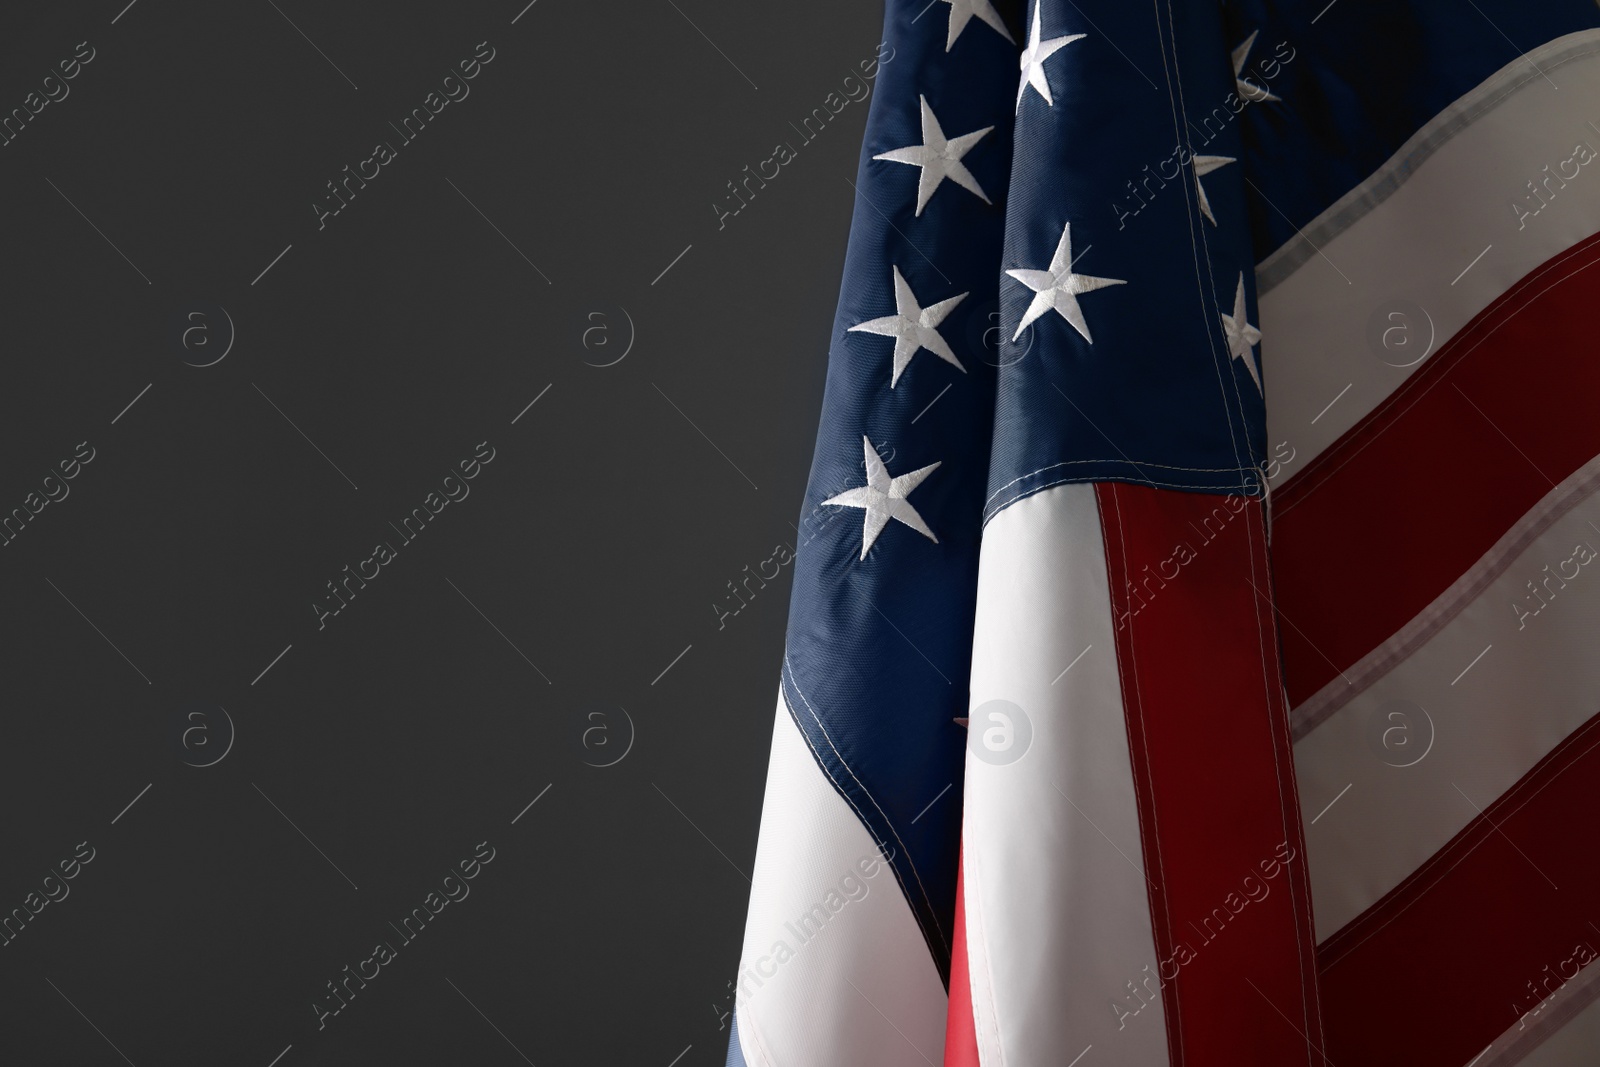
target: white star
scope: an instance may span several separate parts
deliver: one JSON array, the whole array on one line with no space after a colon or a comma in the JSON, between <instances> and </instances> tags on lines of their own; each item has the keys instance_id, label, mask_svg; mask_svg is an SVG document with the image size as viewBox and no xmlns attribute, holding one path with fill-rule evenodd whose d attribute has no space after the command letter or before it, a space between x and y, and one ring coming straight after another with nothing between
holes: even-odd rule
<instances>
[{"instance_id":1,"label":"white star","mask_svg":"<svg viewBox=\"0 0 1600 1067\"><path fill-rule=\"evenodd\" d=\"M948 53L971 19L975 16L1006 38L1010 42L1014 44L1014 40L1005 24L989 0L945 0L951 7L948 26L947 49Z\"/></svg>"},{"instance_id":2,"label":"white star","mask_svg":"<svg viewBox=\"0 0 1600 1067\"><path fill-rule=\"evenodd\" d=\"M1253 347L1260 341L1261 335L1258 328L1248 323L1246 313L1246 295L1242 271L1239 276L1232 315L1220 315L1232 358L1243 360L1259 390L1263 390L1261 379L1256 365Z\"/></svg>"},{"instance_id":3,"label":"white star","mask_svg":"<svg viewBox=\"0 0 1600 1067\"><path fill-rule=\"evenodd\" d=\"M992 131L992 126L950 139L946 138L931 108L924 98L920 98L923 144L896 149L874 156L878 160L887 160L918 166L920 170L916 215L920 216L925 206L943 180L947 178L976 195L986 203L991 202L961 159L983 136Z\"/></svg>"},{"instance_id":4,"label":"white star","mask_svg":"<svg viewBox=\"0 0 1600 1067\"><path fill-rule=\"evenodd\" d=\"M1045 270L1016 269L1005 272L1034 291L1035 295L1012 340L1017 340L1025 328L1053 308L1075 328L1084 340L1092 344L1092 338L1077 300L1079 295L1108 286L1126 284L1123 280L1075 274L1071 268L1073 262L1069 223L1065 225L1049 268Z\"/></svg>"},{"instance_id":5,"label":"white star","mask_svg":"<svg viewBox=\"0 0 1600 1067\"><path fill-rule=\"evenodd\" d=\"M1054 106L1043 65L1048 58L1065 45L1087 36L1080 33L1041 41L1041 2L1035 6L1030 38L1020 56L1021 79L1018 92L1017 105L1018 111L1028 85L1032 85L1048 105Z\"/></svg>"},{"instance_id":6,"label":"white star","mask_svg":"<svg viewBox=\"0 0 1600 1067\"><path fill-rule=\"evenodd\" d=\"M1209 201L1200 178L1221 167L1236 161L1236 157L1207 156L1195 155L1192 160L1194 170L1198 202L1202 214L1215 226L1217 222L1212 212Z\"/></svg>"},{"instance_id":7,"label":"white star","mask_svg":"<svg viewBox=\"0 0 1600 1067\"><path fill-rule=\"evenodd\" d=\"M1276 101L1280 99L1265 88L1241 77L1248 55L1259 32L1255 30L1242 44L1235 48L1232 54L1232 63L1237 93L1244 100L1254 102Z\"/></svg>"},{"instance_id":8,"label":"white star","mask_svg":"<svg viewBox=\"0 0 1600 1067\"><path fill-rule=\"evenodd\" d=\"M906 498L930 474L942 464L936 463L892 479L870 440L864 437L867 485L848 490L822 502L823 505L865 508L863 542L860 559L864 560L868 551L891 519L901 522L938 544L938 540Z\"/></svg>"},{"instance_id":9,"label":"white star","mask_svg":"<svg viewBox=\"0 0 1600 1067\"><path fill-rule=\"evenodd\" d=\"M908 283L902 277L896 265L891 267L896 309L896 314L865 321L849 328L849 332L866 332L895 338L891 384L892 389L917 351L926 349L965 373L964 368L936 328L968 293L964 293L924 308L920 306Z\"/></svg>"}]
</instances>

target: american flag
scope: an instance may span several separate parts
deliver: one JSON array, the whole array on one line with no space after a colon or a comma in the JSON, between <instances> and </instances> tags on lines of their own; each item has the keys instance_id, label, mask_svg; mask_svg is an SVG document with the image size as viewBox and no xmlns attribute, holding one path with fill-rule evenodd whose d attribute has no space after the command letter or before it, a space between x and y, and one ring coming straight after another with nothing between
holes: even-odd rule
<instances>
[{"instance_id":1,"label":"american flag","mask_svg":"<svg viewBox=\"0 0 1600 1067\"><path fill-rule=\"evenodd\" d=\"M1600 853L1600 421L1594 314L1600 281L1600 12L1592 0L1257 0L1145 5L1087 0L887 0L885 62L870 109L805 515L814 534L799 550L728 1061L729 1067L1223 1065L1590 1065L1600 1061Z\"/></svg>"}]
</instances>

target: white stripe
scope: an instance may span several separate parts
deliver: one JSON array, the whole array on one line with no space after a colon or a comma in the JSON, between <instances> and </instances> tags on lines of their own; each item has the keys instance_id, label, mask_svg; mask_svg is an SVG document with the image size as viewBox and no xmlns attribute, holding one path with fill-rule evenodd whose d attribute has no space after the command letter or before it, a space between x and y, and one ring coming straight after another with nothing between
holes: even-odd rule
<instances>
[{"instance_id":1,"label":"white stripe","mask_svg":"<svg viewBox=\"0 0 1600 1067\"><path fill-rule=\"evenodd\" d=\"M1596 1050L1600 1048L1600 1002L1595 1002L1570 1023L1550 1038L1521 1063L1525 1067L1594 1067ZM1499 1067L1499 1065L1485 1065L1485 1067Z\"/></svg>"},{"instance_id":2,"label":"white stripe","mask_svg":"<svg viewBox=\"0 0 1600 1067\"><path fill-rule=\"evenodd\" d=\"M1288 442L1296 458L1275 471L1279 484L1291 479L1405 381L1423 362L1402 368L1386 363L1367 338L1375 316L1413 346L1405 351L1436 353L1465 324L1530 271L1600 229L1600 159L1592 160L1562 187L1558 178L1550 183L1555 195L1538 214L1519 221L1512 201L1531 194L1525 183L1555 174L1580 140L1600 151L1600 135L1587 122L1596 118L1600 85L1600 29L1561 38L1518 60L1448 109L1429 126L1454 131L1417 165L1418 147L1410 144L1349 198L1373 197L1366 184L1391 185L1407 172L1411 176L1355 221L1318 245L1339 272L1314 255L1259 298L1270 442ZM1400 297L1422 306L1423 317L1384 320L1386 309ZM1559 94L1544 79L1530 76L1529 57L1549 72L1559 63ZM1307 230L1325 229L1352 206L1342 200ZM1293 243L1258 266L1258 278L1266 279ZM1461 268L1492 243L1493 249L1460 278Z\"/></svg>"},{"instance_id":3,"label":"white stripe","mask_svg":"<svg viewBox=\"0 0 1600 1067\"><path fill-rule=\"evenodd\" d=\"M1367 215L1409 179L1436 150L1495 106L1499 99L1527 82L1540 78L1544 70L1555 70L1578 56L1600 51L1600 32L1584 30L1551 40L1513 60L1452 103L1413 134L1383 165L1345 194L1293 237L1257 265L1258 283L1265 294L1316 254L1316 248L1326 244Z\"/></svg>"},{"instance_id":4,"label":"white stripe","mask_svg":"<svg viewBox=\"0 0 1600 1067\"><path fill-rule=\"evenodd\" d=\"M857 1062L899 1067L926 1067L942 1059L947 997L923 935L878 845L827 779L789 713L780 694L738 981L737 1010L740 1045L748 1067L820 1067Z\"/></svg>"},{"instance_id":5,"label":"white stripe","mask_svg":"<svg viewBox=\"0 0 1600 1067\"><path fill-rule=\"evenodd\" d=\"M978 759L968 747L963 837L966 919L974 1014L983 1067L1059 1063L1092 1044L1090 1062L1166 1065L1167 1039L1151 923L1126 725L1121 697L1102 535L1094 486L1069 483L1014 502L988 523L981 548L971 688L970 731L982 745L984 731L1002 726L982 711L989 700L1007 700L1021 708L1032 727L1031 745L1017 762L997 766ZM1126 983L1141 983L1150 974L1149 1006L1121 1018L1112 1005L1139 1006ZM1065 675L1060 666L1093 646Z\"/></svg>"},{"instance_id":6,"label":"white stripe","mask_svg":"<svg viewBox=\"0 0 1600 1067\"><path fill-rule=\"evenodd\" d=\"M1488 551L1420 613L1397 632L1292 710L1292 729L1296 742L1392 670L1436 635L1439 630L1508 569L1550 526L1600 491L1600 458L1595 458L1576 471L1520 518Z\"/></svg>"},{"instance_id":7,"label":"white stripe","mask_svg":"<svg viewBox=\"0 0 1600 1067\"><path fill-rule=\"evenodd\" d=\"M1369 907L1417 868L1600 708L1600 657L1594 654L1594 635L1600 632L1600 559L1568 563L1581 543L1600 551L1599 462L1597 458L1550 492L1500 542L1400 633L1350 668L1352 700L1328 687L1293 713L1304 724L1303 708L1320 700L1334 708L1294 745L1319 942ZM1525 583L1548 580L1548 605L1524 618L1514 606L1539 607ZM1326 817L1310 822L1318 807L1352 782L1354 787ZM1494 648L1456 686L1450 681L1491 643ZM1397 702L1421 707L1421 715Z\"/></svg>"}]
</instances>

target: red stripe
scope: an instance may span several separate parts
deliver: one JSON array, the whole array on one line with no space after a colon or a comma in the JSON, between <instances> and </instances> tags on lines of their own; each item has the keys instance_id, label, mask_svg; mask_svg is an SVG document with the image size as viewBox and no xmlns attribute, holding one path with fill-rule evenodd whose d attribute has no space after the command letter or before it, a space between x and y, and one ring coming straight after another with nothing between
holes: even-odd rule
<instances>
[{"instance_id":1,"label":"red stripe","mask_svg":"<svg viewBox=\"0 0 1600 1067\"><path fill-rule=\"evenodd\" d=\"M1308 883L1269 595L1261 507L1255 500L1105 483L1097 486L1117 632L1117 646L1158 961L1150 990L1160 984L1172 1067L1237 1067L1241 1064L1321 1064L1321 1037ZM1120 991L1134 1006L1137 989Z\"/></svg>"},{"instance_id":2,"label":"red stripe","mask_svg":"<svg viewBox=\"0 0 1600 1067\"><path fill-rule=\"evenodd\" d=\"M1592 828L1600 822L1600 719L1599 715L1580 728L1400 886L1321 946L1320 962L1331 1059L1341 1065L1456 1067L1468 1062L1542 998L1568 976L1580 945L1600 954L1600 852L1594 847Z\"/></svg>"},{"instance_id":3,"label":"red stripe","mask_svg":"<svg viewBox=\"0 0 1600 1067\"><path fill-rule=\"evenodd\" d=\"M1592 408L1600 390L1600 361L1594 357L1595 304L1600 298L1599 233L1540 267L1474 319L1393 394L1275 496L1272 554L1291 706L1299 704L1405 625L1471 566L1551 488L1600 452L1600 421Z\"/></svg>"},{"instance_id":4,"label":"red stripe","mask_svg":"<svg viewBox=\"0 0 1600 1067\"><path fill-rule=\"evenodd\" d=\"M964 862L958 866L958 879L956 893L954 942L951 964L946 1040L943 1062L944 1067L980 1067L976 1038L968 964L964 893Z\"/></svg>"}]
</instances>

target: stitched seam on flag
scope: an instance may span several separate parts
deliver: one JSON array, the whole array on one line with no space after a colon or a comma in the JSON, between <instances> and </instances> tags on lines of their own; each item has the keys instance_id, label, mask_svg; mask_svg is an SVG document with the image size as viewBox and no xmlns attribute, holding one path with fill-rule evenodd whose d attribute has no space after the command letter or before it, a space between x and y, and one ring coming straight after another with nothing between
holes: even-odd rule
<instances>
[{"instance_id":1,"label":"stitched seam on flag","mask_svg":"<svg viewBox=\"0 0 1600 1067\"><path fill-rule=\"evenodd\" d=\"M735 1038L739 1042L741 1055L746 1061L746 1067L776 1067L776 1062L766 1046L759 1026L748 1027L738 1022L739 1004L736 996L735 1012L738 1029ZM755 1064L750 1063L751 1058L743 1043L743 1036L748 1032L754 1043L758 1058ZM747 1004L743 1013L747 1022L752 1018L752 1008Z\"/></svg>"},{"instance_id":2,"label":"stitched seam on flag","mask_svg":"<svg viewBox=\"0 0 1600 1067\"><path fill-rule=\"evenodd\" d=\"M1004 489L1056 467L1083 464L1127 464L1138 470L1143 465L1163 467L1167 469L1211 473L1254 473L1255 468L1196 468L1174 467L1158 464L1143 464L1133 460L1094 459L1062 461L1039 469L1014 479L991 495L990 500ZM1090 473L1081 475L1066 475L1036 486L1021 490L992 508L984 520L985 525L1004 509L1019 500L1045 489L1059 485L1077 482L1095 482L1117 480L1102 473ZM1219 487L1197 482L1165 482L1146 478L1128 478L1139 484L1155 487L1188 490L1217 491ZM1241 479L1240 490L1256 488L1257 483ZM1259 494L1243 492L1246 497Z\"/></svg>"},{"instance_id":3,"label":"stitched seam on flag","mask_svg":"<svg viewBox=\"0 0 1600 1067\"><path fill-rule=\"evenodd\" d=\"M1141 807L1141 795L1148 795L1150 833L1149 838L1151 851L1155 854L1159 875L1160 908L1165 920L1165 930L1169 944L1174 940L1173 925L1165 887L1167 883L1149 779L1149 753L1138 689L1137 663L1130 663L1130 670L1124 672L1118 655L1118 683L1124 707L1124 724L1130 751L1130 769L1134 775L1136 810ZM1170 1067L1181 1067L1184 1061L1180 992L1175 979L1161 988L1172 990L1171 1026L1166 1030ZM1128 729L1128 716L1138 714L1140 722L1140 742L1145 754L1146 794L1141 794L1138 784L1139 772L1132 759L1132 731ZM1119 553L1122 561L1121 575L1127 572L1127 551L1123 537L1118 488L1115 483L1106 483L1104 487L1117 512L1115 521ZM1099 485L1092 497L1101 530L1109 586L1112 578L1110 556L1111 548L1106 511L1100 504ZM1151 916L1153 941L1155 941L1157 903L1147 891L1147 907ZM1130 613L1128 645L1130 660L1133 656L1132 621ZM1145 819L1140 813L1141 846L1145 841L1144 827ZM1131 701L1127 677L1130 673L1133 677L1134 690ZM1109 598L1114 622L1117 611L1114 595Z\"/></svg>"},{"instance_id":4,"label":"stitched seam on flag","mask_svg":"<svg viewBox=\"0 0 1600 1067\"><path fill-rule=\"evenodd\" d=\"M1555 68L1600 52L1599 28L1567 34L1519 56L1463 95L1422 126L1365 180L1347 192L1256 266L1258 298L1287 281L1324 246L1354 226L1398 191L1438 150L1492 112L1525 85Z\"/></svg>"},{"instance_id":5,"label":"stitched seam on flag","mask_svg":"<svg viewBox=\"0 0 1600 1067\"><path fill-rule=\"evenodd\" d=\"M788 698L784 686L780 685L780 698L794 723L798 732L812 753L815 763L827 778L837 794L844 800L854 813L858 821L882 854L883 843L873 829L867 817L844 786L835 776L831 768L827 763L800 722L798 716ZM885 856L885 866L890 870L901 890L902 896L926 944L927 940L926 931L917 917L916 910L910 900L910 887L895 864ZM809 701L799 689L798 685L793 679L791 670L791 684L794 684L796 691L807 704L809 710ZM911 863L908 850L905 850L902 842L901 848L907 855L907 861L912 867L913 873L916 873L915 865ZM938 926L937 916L933 916L934 925L943 938L943 929ZM776 1061L769 1056L768 1063L774 1065ZM921 890L920 875L918 875L919 888ZM933 946L928 945L930 954ZM889 828L894 832L892 823ZM924 889L924 898L926 901L926 893ZM841 764L845 763L840 756ZM899 840L897 831L895 837ZM831 738L829 743L832 748Z\"/></svg>"},{"instance_id":6,"label":"stitched seam on flag","mask_svg":"<svg viewBox=\"0 0 1600 1067\"><path fill-rule=\"evenodd\" d=\"M985 526L1007 507L1039 492L1064 484L1090 483L1095 484L1124 480L1100 474L1086 474L1084 475L1064 476L1020 491L997 506L984 520ZM1127 479L1131 482L1156 488L1215 491L1216 487L1195 483L1173 483L1142 479ZM1257 494L1239 494L1247 497ZM1095 461L1100 462L1119 462L1115 461Z\"/></svg>"},{"instance_id":7,"label":"stitched seam on flag","mask_svg":"<svg viewBox=\"0 0 1600 1067\"><path fill-rule=\"evenodd\" d=\"M1384 418L1384 424L1378 427L1332 469L1317 470L1315 482L1309 483L1303 492L1295 495L1288 506L1278 510L1278 516L1287 514L1361 454L1397 423L1401 416L1419 403L1433 390L1443 385L1446 376L1493 337L1501 327L1530 308L1543 295L1600 262L1600 256L1571 271L1530 296L1522 296L1541 275L1548 274L1569 260L1596 250L1594 244L1580 250L1569 250L1534 272L1509 290L1485 312L1482 322L1482 334L1468 347L1452 351L1447 362L1434 362L1440 370L1413 390L1405 390L1405 385L1395 394L1391 394L1367 417L1377 421ZM1395 407L1405 405L1390 418L1386 418ZM1398 395L1403 389L1406 395Z\"/></svg>"},{"instance_id":8,"label":"stitched seam on flag","mask_svg":"<svg viewBox=\"0 0 1600 1067\"><path fill-rule=\"evenodd\" d=\"M1275 620L1264 613L1256 584L1258 559L1254 541L1254 527L1247 518L1245 526L1250 572L1251 602L1261 663L1261 674L1269 738L1278 790L1280 830L1286 842L1291 837L1291 821L1298 827L1299 813L1294 806L1298 791L1292 764L1289 768L1289 784L1285 790L1282 748L1292 752L1292 741L1289 735L1288 714L1275 715L1269 678L1276 672L1271 671L1264 635ZM1308 971L1305 950L1307 935L1314 940L1314 928L1309 898L1302 900L1293 873L1289 871L1288 885L1291 903L1295 913L1293 936L1296 950L1302 1003L1302 1019L1307 1040L1307 1064L1311 1063L1317 1040L1311 1036L1314 1031L1322 1039L1320 1011L1314 1012L1315 999L1308 1000L1308 987L1316 982L1315 962ZM1304 855L1305 846L1302 834L1297 834L1300 854ZM1271 592L1270 573L1267 578L1269 596Z\"/></svg>"},{"instance_id":9,"label":"stitched seam on flag","mask_svg":"<svg viewBox=\"0 0 1600 1067\"><path fill-rule=\"evenodd\" d=\"M812 754L815 762L835 790L851 809L858 821L867 832L881 852L883 844L872 830L871 824L866 814L858 805L857 801L837 778L831 765L825 759L804 727L788 698L784 686L780 685L780 696L798 732ZM909 896L908 889L894 864L885 860L886 864L893 873L904 894Z\"/></svg>"},{"instance_id":10,"label":"stitched seam on flag","mask_svg":"<svg viewBox=\"0 0 1600 1067\"><path fill-rule=\"evenodd\" d=\"M1151 848L1156 856L1160 872L1160 905L1166 921L1166 931L1169 944L1174 940L1174 929L1166 891L1167 881L1160 849L1161 842L1155 818L1155 802L1149 774L1149 750L1138 686L1138 677L1133 635L1134 618L1130 605L1127 646L1130 660L1130 671L1124 672L1118 663L1118 679L1124 705L1124 727L1128 734L1131 758L1132 731L1128 729L1129 718L1139 716L1141 746L1144 750L1146 786L1151 828ZM1163 36L1160 3L1153 0L1152 6L1157 28L1158 45L1162 59L1163 73L1178 135L1184 144L1190 143L1187 132L1177 120L1183 111L1174 94L1174 70L1168 64L1176 65L1176 47L1169 48ZM1182 1067L1184 1060L1180 991L1176 979L1167 986L1172 990L1173 1009L1170 1014L1171 1024L1167 1032L1170 1067ZM1106 488L1116 512L1118 547L1122 563L1120 574L1127 574L1128 563L1118 487L1113 483ZM1107 557L1108 587L1110 575L1110 544L1106 534L1106 518L1097 487L1095 497L1096 509L1100 519ZM1147 905L1151 913L1153 941L1156 903L1147 893ZM1134 700L1130 703L1127 674L1133 675ZM1168 32L1173 31L1168 8ZM1136 778L1136 807L1140 796ZM1112 614L1115 622L1116 607L1112 600ZM1143 837L1143 818L1141 818L1141 844ZM1185 196L1186 214L1188 197L1187 191Z\"/></svg>"},{"instance_id":11,"label":"stitched seam on flag","mask_svg":"<svg viewBox=\"0 0 1600 1067\"><path fill-rule=\"evenodd\" d=\"M1236 463L1243 464L1238 439L1232 419L1227 412L1228 386L1218 360L1215 323L1220 313L1216 300L1215 278L1212 271L1209 241L1202 222L1196 218L1190 192L1185 182L1184 204L1189 225L1191 250L1195 260L1195 279L1202 306L1202 314L1207 326L1205 333L1222 399L1224 417ZM1183 97L1183 87L1171 0L1167 0L1167 29L1171 41L1172 71L1167 74L1169 97L1176 111L1174 119L1184 143L1192 148L1192 140L1188 131L1190 123ZM1241 397L1238 391L1237 373L1231 368L1232 358L1230 353L1228 378L1233 386L1233 397L1241 428L1247 425ZM1196 239L1196 224L1200 227L1198 245Z\"/></svg>"},{"instance_id":12,"label":"stitched seam on flag","mask_svg":"<svg viewBox=\"0 0 1600 1067\"><path fill-rule=\"evenodd\" d=\"M862 792L874 805L895 837L907 864L917 881L919 890L927 907L930 920L939 936L945 953L949 951L949 941L939 921L937 913L910 853L900 836L892 820L857 775L839 751L813 706L801 689L786 650L785 659L791 684L806 706L840 764L850 775ZM902 891L908 893L909 888L902 883ZM866 819L862 818L863 825L868 826ZM890 861L889 868L894 869L895 865ZM858 818L862 814L857 808ZM822 762L819 755L818 763Z\"/></svg>"},{"instance_id":13,"label":"stitched seam on flag","mask_svg":"<svg viewBox=\"0 0 1600 1067\"><path fill-rule=\"evenodd\" d=\"M1476 831L1477 841L1464 849L1458 858L1423 887L1420 883L1445 861L1440 857L1451 848L1449 843L1421 864L1395 891L1405 890L1409 899L1359 941L1347 948L1333 945L1345 931L1335 932L1324 945L1330 946L1329 956L1337 954L1323 969L1328 971L1400 917L1482 845L1492 840L1505 822L1523 809L1599 744L1598 740L1546 780L1533 787L1527 785L1527 774L1487 807L1483 817L1473 817L1463 829L1463 834ZM1541 763L1545 765L1561 758L1580 741L1582 735L1594 731L1598 721L1592 718L1555 748ZM1494 810L1499 803L1510 805L1513 793L1530 788L1529 795L1503 814ZM1346 930L1362 921L1359 916L1346 926ZM1500 816L1497 823L1490 817L1491 813Z\"/></svg>"},{"instance_id":14,"label":"stitched seam on flag","mask_svg":"<svg viewBox=\"0 0 1600 1067\"><path fill-rule=\"evenodd\" d=\"M1600 996L1600 968L1585 966L1578 974L1564 984L1563 988L1572 990L1566 1002L1530 1022L1520 1022L1515 1029L1508 1027L1495 1041L1512 1034L1510 1042L1494 1055L1480 1061L1481 1067L1510 1067L1523 1062L1548 1040L1559 1033Z\"/></svg>"},{"instance_id":15,"label":"stitched seam on flag","mask_svg":"<svg viewBox=\"0 0 1600 1067\"><path fill-rule=\"evenodd\" d=\"M987 1010L985 1020L991 1036L992 1047L996 1050L1001 1062L990 1067L1004 1067L1005 1049L999 1032L998 1005L995 995L996 984L989 949L989 941L985 919L982 913L982 893L981 886L978 895L978 904L974 906L972 884L967 881L963 887L967 906L969 987L971 987L972 957L972 919L975 913L981 933L981 963L988 978L985 998ZM967 839L963 830L963 854L970 850L975 857L978 850L977 843ZM977 999L974 995L973 1001L975 1032L977 1017Z\"/></svg>"},{"instance_id":16,"label":"stitched seam on flag","mask_svg":"<svg viewBox=\"0 0 1600 1067\"><path fill-rule=\"evenodd\" d=\"M1359 426L1373 427L1376 422L1382 422L1334 466L1325 470L1310 469L1305 473L1318 479L1277 512L1280 518L1306 499L1375 442L1434 389L1446 385L1449 374L1461 365L1512 319L1531 308L1540 297L1600 262L1598 255L1527 297L1525 292L1545 276L1574 259L1595 251L1596 245L1589 244L1582 248L1568 250L1535 271L1508 291L1485 311L1475 329L1479 336L1468 346L1437 357L1432 365L1440 368L1413 391L1402 385L1403 396L1394 394L1384 400ZM1354 428L1340 440L1353 440ZM1363 690L1378 680L1374 679L1361 686ZM1316 697L1314 693L1302 706ZM1315 722L1305 732L1315 729Z\"/></svg>"},{"instance_id":17,"label":"stitched seam on flag","mask_svg":"<svg viewBox=\"0 0 1600 1067\"><path fill-rule=\"evenodd\" d=\"M1478 561L1396 633L1374 648L1339 676L1306 699L1291 715L1295 740L1303 739L1362 694L1388 676L1439 635L1448 624L1473 604L1551 527L1600 492L1600 455L1575 471L1517 521Z\"/></svg>"},{"instance_id":18,"label":"stitched seam on flag","mask_svg":"<svg viewBox=\"0 0 1600 1067\"><path fill-rule=\"evenodd\" d=\"M1435 358L1432 364L1441 368L1414 389L1407 389L1410 379L1388 397L1358 424L1375 428L1333 467L1324 469L1310 468L1300 478L1314 477L1315 481L1295 483L1297 488L1305 487L1275 513L1280 520L1375 442L1434 389L1443 385L1447 375L1492 338L1495 333L1513 318L1530 308L1538 298L1585 270L1600 263L1600 255L1525 298L1525 290L1569 260L1597 251L1595 244L1568 250L1539 268L1504 294L1484 311L1473 332L1480 335L1472 344ZM1340 440L1352 440L1353 427Z\"/></svg>"},{"instance_id":19,"label":"stitched seam on flag","mask_svg":"<svg viewBox=\"0 0 1600 1067\"><path fill-rule=\"evenodd\" d=\"M785 707L794 722L797 730L813 756L814 760L835 790L852 810L861 826L866 829L881 853L883 844L872 831L869 819L845 786L836 776L832 767L825 759L805 729L782 687L779 687ZM886 861L886 865L892 870L904 893L907 889L899 872L894 870L894 865Z\"/></svg>"},{"instance_id":20,"label":"stitched seam on flag","mask_svg":"<svg viewBox=\"0 0 1600 1067\"><path fill-rule=\"evenodd\" d=\"M1068 460L1050 464L1012 479L992 492L987 500L991 501L1012 486L1044 471L1063 466L1114 463L1124 463L1137 467L1147 466L1161 469L1205 473L1237 473L1245 471L1255 471L1254 467L1232 467L1218 468L1178 466L1152 462L1131 460L1124 456L1118 459L1101 458Z\"/></svg>"},{"instance_id":21,"label":"stitched seam on flag","mask_svg":"<svg viewBox=\"0 0 1600 1067\"><path fill-rule=\"evenodd\" d=\"M1582 734L1595 732L1600 725L1600 716L1592 718L1555 748L1532 770L1470 821L1457 836L1422 864L1386 897L1402 892L1410 898L1355 944L1346 947L1335 944L1353 927L1361 922L1364 916L1383 904L1381 900L1326 940L1321 947L1330 958L1320 969L1326 974L1410 909L1481 846L1494 838L1500 826L1522 810L1591 751L1600 746L1600 737L1547 779L1534 787L1528 786L1528 779L1541 766L1547 766L1560 758L1578 743ZM1431 879L1425 887L1421 884L1435 868L1445 862L1441 857L1463 834L1477 833L1478 840L1464 849L1450 866ZM1527 787L1533 790L1511 809L1512 795Z\"/></svg>"}]
</instances>

